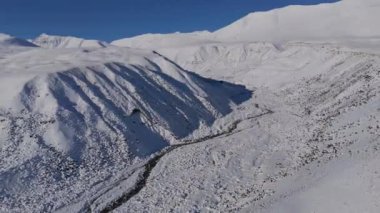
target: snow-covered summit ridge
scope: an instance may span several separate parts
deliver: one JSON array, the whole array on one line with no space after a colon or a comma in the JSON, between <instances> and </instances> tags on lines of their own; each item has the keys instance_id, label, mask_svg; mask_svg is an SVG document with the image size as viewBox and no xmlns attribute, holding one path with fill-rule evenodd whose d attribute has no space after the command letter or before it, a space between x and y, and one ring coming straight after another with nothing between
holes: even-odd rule
<instances>
[{"instance_id":1,"label":"snow-covered summit ridge","mask_svg":"<svg viewBox=\"0 0 380 213\"><path fill-rule=\"evenodd\" d=\"M380 38L380 29L376 20L380 20L380 2L373 0L355 1L357 0L346 0L335 3L315 5L311 6L290 6L265 12L260 12L252 13L241 19L213 33L217 40L232 41L278 41L311 40L322 40L326 41L340 39Z\"/></svg>"},{"instance_id":2,"label":"snow-covered summit ridge","mask_svg":"<svg viewBox=\"0 0 380 213\"><path fill-rule=\"evenodd\" d=\"M365 43L369 46L380 40L380 29L376 20L380 20L380 1L374 0L366 0L362 1L352 0L344 0L339 2L305 6L295 5L263 12L253 12L231 24L223 28L211 33L198 33L148 34L135 37L122 39L112 42L113 45L151 49L165 48L169 48L181 46L188 46L192 44L216 43L225 42L233 43L238 42L255 42L262 41L276 43L284 43L290 41L307 41L330 42L358 42Z\"/></svg>"},{"instance_id":3,"label":"snow-covered summit ridge","mask_svg":"<svg viewBox=\"0 0 380 213\"><path fill-rule=\"evenodd\" d=\"M32 40L33 43L41 47L46 48L89 48L87 47L94 48L100 48L105 47L109 45L107 42L96 40L89 40L75 37L71 36L60 36L54 35L42 34L36 38Z\"/></svg>"},{"instance_id":4,"label":"snow-covered summit ridge","mask_svg":"<svg viewBox=\"0 0 380 213\"><path fill-rule=\"evenodd\" d=\"M199 45L209 43L232 42L252 42L263 41L277 43L292 41L307 41L338 42L349 41L362 42L363 40L371 45L374 41L378 42L380 39L380 29L375 20L380 20L380 2L376 0L343 0L338 2L304 6L294 5L263 12L253 12L229 25L214 32L203 31L188 33L154 34L145 34L129 38L125 38L113 41L111 44L116 46L149 49L153 49L183 46ZM46 48L80 48L84 47L97 48L109 46L107 42L96 40L90 40L69 36L59 36L43 34L30 41L38 46Z\"/></svg>"}]
</instances>

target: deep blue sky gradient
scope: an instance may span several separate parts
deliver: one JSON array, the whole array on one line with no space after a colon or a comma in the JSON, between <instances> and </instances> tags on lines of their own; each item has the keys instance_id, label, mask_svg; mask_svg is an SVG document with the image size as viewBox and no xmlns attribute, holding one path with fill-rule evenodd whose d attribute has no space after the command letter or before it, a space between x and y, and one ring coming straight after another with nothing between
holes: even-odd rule
<instances>
[{"instance_id":1,"label":"deep blue sky gradient","mask_svg":"<svg viewBox=\"0 0 380 213\"><path fill-rule=\"evenodd\" d=\"M0 32L9 34L23 38L31 38L43 33L59 35L71 35L86 38L98 39L108 41L121 38L133 36L145 33L154 33L187 32L202 30L214 31L254 11L263 11L286 6L292 4L299 4L306 5L330 2L335 2L338 0L1 0L0 7Z\"/></svg>"}]
</instances>

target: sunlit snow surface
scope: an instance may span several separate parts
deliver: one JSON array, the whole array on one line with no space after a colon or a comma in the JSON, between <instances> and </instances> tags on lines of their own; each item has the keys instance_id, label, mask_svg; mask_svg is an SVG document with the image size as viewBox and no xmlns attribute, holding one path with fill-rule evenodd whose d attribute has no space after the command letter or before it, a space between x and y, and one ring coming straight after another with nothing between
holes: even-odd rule
<instances>
[{"instance_id":1,"label":"sunlit snow surface","mask_svg":"<svg viewBox=\"0 0 380 213\"><path fill-rule=\"evenodd\" d=\"M98 212L102 211L133 212L380 212L380 47L377 23L380 14L378 0L345 0L337 3L312 6L293 6L263 13L254 13L216 32L175 33L167 35L150 34L116 41L110 45L99 41L90 41L77 38L43 35L34 40L27 41L0 34L0 212Z\"/></svg>"},{"instance_id":2,"label":"sunlit snow surface","mask_svg":"<svg viewBox=\"0 0 380 213\"><path fill-rule=\"evenodd\" d=\"M215 119L231 112L233 107L250 98L252 92L241 86L204 78L196 74L186 71L167 59L151 51L141 51L115 47L95 49L44 49L35 47L10 46L3 47L0 62L0 85L1 157L1 201L3 209L32 208L38 211L49 211L74 200L91 187L125 171L133 164L168 146L178 140L191 134L194 130L211 125Z\"/></svg>"},{"instance_id":3,"label":"sunlit snow surface","mask_svg":"<svg viewBox=\"0 0 380 213\"><path fill-rule=\"evenodd\" d=\"M178 149L162 158L151 174L144 189L117 210L121 212L132 210L163 211L170 209L180 211L214 211L273 212L358 212L378 212L380 195L377 190L380 186L379 166L380 126L380 56L325 44L291 43L284 45L279 49L266 43L240 44L241 57L231 57L232 53L237 51L239 45L222 46L220 55L212 55L210 60L194 63L189 57L177 58L178 63L188 68L199 67L199 73L221 79L227 79L232 82L242 82L255 90L253 98L227 117L225 123L231 118L244 120L234 132L206 142ZM256 119L249 119L248 113L258 112L257 106L261 109L269 109L275 112ZM228 64L211 66L216 58L223 58L220 63L230 60Z\"/></svg>"}]
</instances>

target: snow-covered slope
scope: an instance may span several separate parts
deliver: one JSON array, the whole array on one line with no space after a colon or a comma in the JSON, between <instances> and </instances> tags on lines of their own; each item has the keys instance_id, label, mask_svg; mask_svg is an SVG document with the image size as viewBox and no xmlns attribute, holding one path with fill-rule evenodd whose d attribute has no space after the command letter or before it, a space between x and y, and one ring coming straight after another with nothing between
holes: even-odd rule
<instances>
[{"instance_id":1,"label":"snow-covered slope","mask_svg":"<svg viewBox=\"0 0 380 213\"><path fill-rule=\"evenodd\" d=\"M331 58L340 61L347 59L335 58L342 55L336 53L341 51L348 52L361 52L356 54L378 55L377 51L363 51L334 44L323 43L291 42L281 45L277 45L267 42L254 42L240 43L234 43L210 44L196 46L175 48L164 48L157 51L171 59L183 67L188 70L192 70L203 76L212 78L246 85L252 88L263 86L273 88L280 88L289 83L309 77L318 73L328 72L330 65L336 63L334 60L326 60ZM306 68L310 71L300 72Z\"/></svg>"},{"instance_id":2,"label":"snow-covered slope","mask_svg":"<svg viewBox=\"0 0 380 213\"><path fill-rule=\"evenodd\" d=\"M377 0L343 0L335 3L306 6L291 6L264 12L254 12L231 24L221 29L211 33L163 34L158 35L154 34L149 34L120 40L112 42L113 45L153 49L159 49L171 47L186 46L197 43L201 44L206 42L211 43L259 42L264 41L270 42L278 44L290 41L312 41L333 42L348 45L355 45L361 47L365 45L370 47L375 45L380 49L379 43L380 39L380 29L376 20L380 20L380 2Z\"/></svg>"},{"instance_id":3,"label":"snow-covered slope","mask_svg":"<svg viewBox=\"0 0 380 213\"><path fill-rule=\"evenodd\" d=\"M309 6L291 6L266 12L252 13L245 17L226 27L215 32L214 33L216 39L226 41L269 41L276 42L310 40L334 40L367 39L380 38L380 30L376 21L374 21L380 19L379 10L380 12L380 2L376 0L343 0L333 4L325 4Z\"/></svg>"},{"instance_id":4,"label":"snow-covered slope","mask_svg":"<svg viewBox=\"0 0 380 213\"><path fill-rule=\"evenodd\" d=\"M250 97L252 93L241 86L203 78L187 71L165 58L150 51L141 51L109 47L94 50L72 49L50 49L36 48L9 53L3 53L0 58L0 156L0 194L1 210L24 211L49 211L73 201L77 196L93 187L95 183L100 183L129 169L136 163L182 138L191 134L194 130L211 125L215 119L231 112L233 107Z\"/></svg>"},{"instance_id":5,"label":"snow-covered slope","mask_svg":"<svg viewBox=\"0 0 380 213\"><path fill-rule=\"evenodd\" d=\"M69 36L58 36L52 35L42 34L36 38L32 40L33 43L41 47L46 48L100 48L108 46L108 45L110 45L103 41L93 40L88 40L80 38Z\"/></svg>"},{"instance_id":6,"label":"snow-covered slope","mask_svg":"<svg viewBox=\"0 0 380 213\"><path fill-rule=\"evenodd\" d=\"M377 0L344 0L336 3L311 6L292 6L267 12L254 13L216 32L177 33L166 35L149 34L120 40L101 48L79 48L84 47L103 47L102 43L64 37L42 36L38 44L47 48L32 48L21 45L9 45L9 36L0 35L0 212L110 212L203 212L334 212L338 211L379 212L379 195L380 105L380 79L379 4Z\"/></svg>"},{"instance_id":7,"label":"snow-covered slope","mask_svg":"<svg viewBox=\"0 0 380 213\"><path fill-rule=\"evenodd\" d=\"M230 116L216 123L234 127L231 131L200 143L178 148L161 158L145 179L140 191L127 199L113 199L120 202L111 202L101 197L93 203L94 210L99 203L117 212L134 211L193 211L294 212L335 212L341 210L355 212L378 212L380 195L376 190L379 186L378 168L380 115L378 107L380 102L379 60L380 34L377 22L380 12L379 2L375 0L356 1L344 0L336 3L311 6L292 6L272 11L252 14L216 32L204 36L191 35L191 40L212 40L190 46L177 35L154 37L147 46L145 36L134 38L132 43L126 38L123 46L137 46L141 48L153 49L184 67L207 77L243 84L256 91L252 100L239 108ZM273 113L259 118L250 114L269 108ZM213 129L224 129L217 125Z\"/></svg>"},{"instance_id":8,"label":"snow-covered slope","mask_svg":"<svg viewBox=\"0 0 380 213\"><path fill-rule=\"evenodd\" d=\"M0 33L0 48L9 47L9 46L30 47L36 47L36 45L32 43L25 40L13 37L9 35Z\"/></svg>"},{"instance_id":9,"label":"snow-covered slope","mask_svg":"<svg viewBox=\"0 0 380 213\"><path fill-rule=\"evenodd\" d=\"M379 167L380 127L380 56L329 45L297 43L282 47L282 51L272 52L273 46L264 48L271 50L270 59L253 63L255 69L242 71L234 80L241 78L257 87L251 100L242 105L232 113L216 123L215 129L222 129L219 125L230 125L230 131L199 143L178 148L162 157L148 177L141 191L120 205L104 201L115 208L116 212L136 211L157 212L165 211L256 212L378 212L380 195L377 189L380 187ZM227 72L218 73L218 69L210 71L222 78ZM258 45L255 49L260 50L263 45ZM266 110L272 113L259 113ZM224 56L219 62L225 61Z\"/></svg>"},{"instance_id":10,"label":"snow-covered slope","mask_svg":"<svg viewBox=\"0 0 380 213\"><path fill-rule=\"evenodd\" d=\"M194 71L204 76L216 79L225 80L232 82L239 82L244 83L253 87L265 84L270 85L277 84L277 80L284 80L280 74L287 75L291 74L291 70L286 64L280 69L284 71L277 70L278 76L275 73L271 74L263 69L257 70L255 68L267 62L272 63L275 59L282 58L285 60L291 52L302 51L298 48L294 48L292 51L289 47L284 52L281 46L271 44L273 43L263 42L256 42L254 43L215 43L181 47L173 48L164 48L157 50L162 54L179 64L186 69ZM291 66L295 63L299 63L302 67L302 60L306 60L303 55L299 54L301 60L298 62L294 61L289 66ZM269 71L275 71L268 67Z\"/></svg>"}]
</instances>

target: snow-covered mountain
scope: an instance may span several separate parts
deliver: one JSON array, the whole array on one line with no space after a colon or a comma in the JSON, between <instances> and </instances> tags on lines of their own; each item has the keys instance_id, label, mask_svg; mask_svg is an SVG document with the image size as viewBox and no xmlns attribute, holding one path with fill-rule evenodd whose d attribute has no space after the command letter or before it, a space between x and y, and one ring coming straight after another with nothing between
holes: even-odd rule
<instances>
[{"instance_id":1,"label":"snow-covered mountain","mask_svg":"<svg viewBox=\"0 0 380 213\"><path fill-rule=\"evenodd\" d=\"M253 98L217 123L227 123L238 120L238 125L225 135L199 143L179 148L165 155L151 172L146 184L139 193L120 206L107 202L118 212L146 210L156 212L168 210L189 211L194 210L249 212L253 209L258 212L319 212L360 211L377 212L380 195L376 189L380 186L378 171L379 166L380 126L380 58L379 54L372 54L328 44L317 44L300 42L283 45L279 50L272 45L257 43L244 46L247 51L231 51L240 47L235 46L219 50L220 54L205 60L194 67L207 67L202 73L222 79L244 82L248 87L255 87ZM258 109L269 109L272 113L261 115ZM240 57L231 57L234 52L240 53ZM190 57L187 65L192 66Z\"/></svg>"},{"instance_id":2,"label":"snow-covered mountain","mask_svg":"<svg viewBox=\"0 0 380 213\"><path fill-rule=\"evenodd\" d=\"M26 40L21 39L13 37L9 35L0 33L0 47L16 46L23 47L36 47L36 45Z\"/></svg>"},{"instance_id":3,"label":"snow-covered mountain","mask_svg":"<svg viewBox=\"0 0 380 213\"><path fill-rule=\"evenodd\" d=\"M380 9L378 0L344 0L336 3L310 6L291 6L271 11L251 14L213 33L204 32L145 35L113 41L112 45L77 38L43 35L33 41L39 48L28 42L8 42L15 38L0 33L0 181L0 212L168 212L172 211L183 212L307 212L379 212L380 107L380 32L377 26Z\"/></svg>"},{"instance_id":4,"label":"snow-covered mountain","mask_svg":"<svg viewBox=\"0 0 380 213\"><path fill-rule=\"evenodd\" d=\"M129 168L133 162L137 162L191 134L196 129L209 126L218 118L232 111L232 108L250 97L251 92L240 86L203 78L193 73L188 72L164 57L150 51L140 51L109 47L94 50L72 49L35 49L2 54L0 76L0 103L1 179L2 207L7 209L30 208L30 197L34 197L32 202L42 202L36 210L49 211L73 199L88 189L97 181L101 182ZM67 196L61 204L53 200Z\"/></svg>"},{"instance_id":5,"label":"snow-covered mountain","mask_svg":"<svg viewBox=\"0 0 380 213\"><path fill-rule=\"evenodd\" d=\"M90 40L69 36L60 36L52 35L42 34L31 41L33 42L33 43L41 47L46 48L101 48L105 47L109 45L107 42L96 40Z\"/></svg>"},{"instance_id":6,"label":"snow-covered mountain","mask_svg":"<svg viewBox=\"0 0 380 213\"><path fill-rule=\"evenodd\" d=\"M204 43L209 43L214 41L210 37L211 33L207 31L200 31L202 32L184 33L160 34L146 34L130 38L121 39L111 42L112 45L124 47L129 47L147 49L151 49L165 47L170 47L185 46L198 45Z\"/></svg>"},{"instance_id":7,"label":"snow-covered mountain","mask_svg":"<svg viewBox=\"0 0 380 213\"><path fill-rule=\"evenodd\" d=\"M201 33L169 34L165 35L161 34L150 34L118 40L111 43L115 45L152 49L194 45L196 42L200 43L218 43L255 42L265 41L278 44L290 41L316 41L342 43L349 45L353 45L353 43L359 43L359 47L367 46L378 45L380 38L380 30L376 21L373 21L379 19L380 2L377 0L343 0L335 3L306 6L291 6L264 12L255 12L250 14L223 28L211 33L205 32Z\"/></svg>"},{"instance_id":8,"label":"snow-covered mountain","mask_svg":"<svg viewBox=\"0 0 380 213\"><path fill-rule=\"evenodd\" d=\"M365 0L361 1L355 0L343 0L333 4L323 4L312 6L291 6L266 12L262 12L252 13L226 27L214 32L216 40L231 41L268 41L277 42L314 40L331 41L338 40L338 41L354 39L369 39L380 38L380 30L375 20L379 19L380 2L376 0Z\"/></svg>"}]
</instances>

